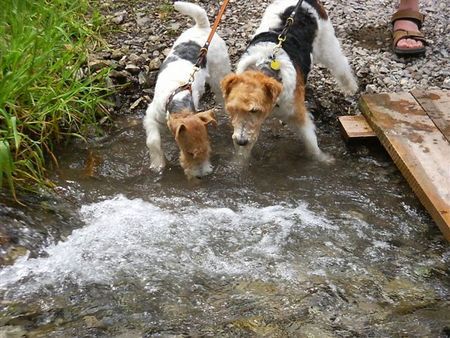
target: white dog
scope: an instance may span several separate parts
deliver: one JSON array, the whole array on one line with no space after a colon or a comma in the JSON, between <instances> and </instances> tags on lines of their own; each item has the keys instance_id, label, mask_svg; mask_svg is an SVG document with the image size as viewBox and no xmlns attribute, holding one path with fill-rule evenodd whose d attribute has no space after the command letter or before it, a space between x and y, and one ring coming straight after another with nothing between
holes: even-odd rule
<instances>
[{"instance_id":1,"label":"white dog","mask_svg":"<svg viewBox=\"0 0 450 338\"><path fill-rule=\"evenodd\" d=\"M226 43L216 34L210 44L206 60L195 75L191 90L177 90L189 81L201 48L207 40L210 30L210 24L205 10L194 4L180 1L173 4L176 10L195 19L196 25L183 33L176 41L170 53L160 68L153 100L147 109L144 124L147 135L146 143L151 157L151 169L161 171L165 166L165 157L161 147L160 127L166 123L173 134L180 149L180 163L188 177L201 177L211 173L212 169L209 158L211 150L207 130L207 124L216 123L213 111L196 113L200 99L205 90L205 83L208 82L217 99L221 100L220 82L231 69Z\"/></svg>"},{"instance_id":2,"label":"white dog","mask_svg":"<svg viewBox=\"0 0 450 338\"><path fill-rule=\"evenodd\" d=\"M260 26L238 64L236 74L229 74L222 82L226 110L230 116L234 130L233 141L239 154L247 158L259 135L262 123L273 111L273 115L287 123L303 140L308 153L317 159L324 161L332 161L331 157L323 153L318 146L314 123L304 104L306 79L311 67L311 56L330 70L345 93L354 93L357 89L357 84L347 60L343 54L331 23L319 0L305 0L297 12L282 49L274 54L274 49L278 42L278 36L282 32L285 22L297 4L297 0L277 0L266 9Z\"/></svg>"}]
</instances>

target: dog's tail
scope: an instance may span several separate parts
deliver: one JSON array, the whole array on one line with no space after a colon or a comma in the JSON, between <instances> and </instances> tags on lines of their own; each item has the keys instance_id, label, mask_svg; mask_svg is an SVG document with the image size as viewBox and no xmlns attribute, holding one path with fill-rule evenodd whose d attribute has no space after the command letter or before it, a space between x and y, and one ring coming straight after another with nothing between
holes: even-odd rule
<instances>
[{"instance_id":1,"label":"dog's tail","mask_svg":"<svg viewBox=\"0 0 450 338\"><path fill-rule=\"evenodd\" d=\"M202 29L206 28L210 28L210 23L205 10L199 6L195 4L187 2L182 1L178 1L174 3L174 8L181 13L187 15L191 17L195 20L197 27Z\"/></svg>"}]
</instances>

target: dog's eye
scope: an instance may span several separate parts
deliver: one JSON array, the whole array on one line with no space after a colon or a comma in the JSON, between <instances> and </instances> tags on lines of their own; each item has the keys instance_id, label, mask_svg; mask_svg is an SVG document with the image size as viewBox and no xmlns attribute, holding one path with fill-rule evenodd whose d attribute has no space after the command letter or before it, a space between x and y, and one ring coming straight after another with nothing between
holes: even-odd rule
<instances>
[{"instance_id":1,"label":"dog's eye","mask_svg":"<svg viewBox=\"0 0 450 338\"><path fill-rule=\"evenodd\" d=\"M187 152L187 153L190 157L194 157L194 153L192 152Z\"/></svg>"},{"instance_id":2,"label":"dog's eye","mask_svg":"<svg viewBox=\"0 0 450 338\"><path fill-rule=\"evenodd\" d=\"M250 111L250 113L255 114L257 114L261 112L261 110L257 108L252 108Z\"/></svg>"}]
</instances>

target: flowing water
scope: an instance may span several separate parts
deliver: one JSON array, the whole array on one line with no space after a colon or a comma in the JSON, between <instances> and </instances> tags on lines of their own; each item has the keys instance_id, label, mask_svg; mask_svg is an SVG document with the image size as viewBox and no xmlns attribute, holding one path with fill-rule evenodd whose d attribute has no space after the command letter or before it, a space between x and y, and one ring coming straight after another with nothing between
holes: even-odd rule
<instances>
[{"instance_id":1,"label":"flowing water","mask_svg":"<svg viewBox=\"0 0 450 338\"><path fill-rule=\"evenodd\" d=\"M225 122L212 132L214 174L199 182L188 182L176 162L177 149L167 136L164 143L171 163L162 176L151 173L140 120L129 118L122 120L114 133L89 144L75 143L61 155L60 166L53 174L59 191L67 202L39 201L35 209L3 208L0 220L8 233L25 249L20 258L3 266L0 271L0 336L13 337L128 337L222 336L229 337L444 337L450 336L450 286L449 273L450 249L389 158L378 145L349 147L343 143L337 131L319 130L321 147L336 157L335 165L325 166L305 159L296 138L274 122L275 131L264 130L247 170L238 169L233 163L231 133Z\"/></svg>"}]
</instances>

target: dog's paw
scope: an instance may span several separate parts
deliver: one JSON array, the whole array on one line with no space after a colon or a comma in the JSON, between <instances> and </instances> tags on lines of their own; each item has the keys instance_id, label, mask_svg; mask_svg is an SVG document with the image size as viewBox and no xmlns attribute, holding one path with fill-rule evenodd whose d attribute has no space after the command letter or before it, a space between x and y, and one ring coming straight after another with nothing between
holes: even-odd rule
<instances>
[{"instance_id":1,"label":"dog's paw","mask_svg":"<svg viewBox=\"0 0 450 338\"><path fill-rule=\"evenodd\" d=\"M335 163L335 159L332 155L322 152L318 153L320 154L315 155L315 159L318 161L327 165L331 165Z\"/></svg>"},{"instance_id":2,"label":"dog's paw","mask_svg":"<svg viewBox=\"0 0 450 338\"><path fill-rule=\"evenodd\" d=\"M155 172L158 173L162 172L165 167L165 160L164 156L156 156L152 158L151 161L150 169Z\"/></svg>"},{"instance_id":3,"label":"dog's paw","mask_svg":"<svg viewBox=\"0 0 450 338\"><path fill-rule=\"evenodd\" d=\"M345 73L337 78L339 84L341 88L343 93L347 95L351 95L355 94L358 90L358 84L355 78L352 74Z\"/></svg>"},{"instance_id":4,"label":"dog's paw","mask_svg":"<svg viewBox=\"0 0 450 338\"><path fill-rule=\"evenodd\" d=\"M205 177L206 176L212 174L213 170L213 166L209 163L203 167L203 172Z\"/></svg>"}]
</instances>

